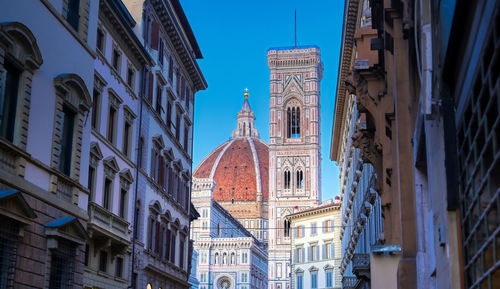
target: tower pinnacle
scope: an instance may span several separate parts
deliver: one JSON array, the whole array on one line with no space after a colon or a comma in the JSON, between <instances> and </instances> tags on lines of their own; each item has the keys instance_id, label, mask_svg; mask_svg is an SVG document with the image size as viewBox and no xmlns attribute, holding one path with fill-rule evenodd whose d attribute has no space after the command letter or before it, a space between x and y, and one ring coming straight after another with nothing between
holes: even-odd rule
<instances>
[{"instance_id":1,"label":"tower pinnacle","mask_svg":"<svg viewBox=\"0 0 500 289\"><path fill-rule=\"evenodd\" d=\"M237 128L233 131L232 136L233 138L240 137L248 137L246 136L255 137L259 137L259 134L254 125L255 121L255 117L254 112L251 108L248 99L249 94L248 92L248 88L245 88L244 101L242 107L238 113L236 119L237 117Z\"/></svg>"}]
</instances>

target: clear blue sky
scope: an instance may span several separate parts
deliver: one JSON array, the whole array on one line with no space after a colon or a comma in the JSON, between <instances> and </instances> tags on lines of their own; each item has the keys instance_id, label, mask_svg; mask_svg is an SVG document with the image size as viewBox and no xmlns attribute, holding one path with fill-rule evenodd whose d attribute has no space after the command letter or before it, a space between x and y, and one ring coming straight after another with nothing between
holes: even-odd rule
<instances>
[{"instance_id":1,"label":"clear blue sky","mask_svg":"<svg viewBox=\"0 0 500 289\"><path fill-rule=\"evenodd\" d=\"M293 27L294 9L297 9L297 33L298 45L318 45L321 49L322 59L324 66L324 76L321 84L322 180L323 201L339 194L338 168L329 158L335 94L337 78L344 1L338 0L321 1L265 0L244 1L216 0L203 1L197 0L181 0L183 8L193 30L204 57L199 64L208 83L208 89L197 93L195 103L194 136L194 169L204 157L216 147L231 137L231 133L236 125L236 115L243 102L243 90L248 87L250 95L249 100L257 118L256 125L264 141L269 142L269 71L266 60L267 48L279 46L291 46L294 42L294 31Z\"/></svg>"}]
</instances>

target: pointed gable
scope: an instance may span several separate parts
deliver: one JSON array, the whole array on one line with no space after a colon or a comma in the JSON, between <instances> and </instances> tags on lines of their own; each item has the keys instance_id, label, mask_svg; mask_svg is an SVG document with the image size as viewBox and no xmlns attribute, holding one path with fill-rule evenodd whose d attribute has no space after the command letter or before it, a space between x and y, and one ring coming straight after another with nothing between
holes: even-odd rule
<instances>
[{"instance_id":1,"label":"pointed gable","mask_svg":"<svg viewBox=\"0 0 500 289\"><path fill-rule=\"evenodd\" d=\"M85 228L76 217L61 217L63 218L56 219L46 224L45 225L45 232L47 236L60 237L75 242L79 244L83 244L85 240L89 238Z\"/></svg>"},{"instance_id":2,"label":"pointed gable","mask_svg":"<svg viewBox=\"0 0 500 289\"><path fill-rule=\"evenodd\" d=\"M30 219L36 218L37 216L33 210L24 198L21 192L17 190L2 190L0 193L0 214L7 216L23 223L28 223Z\"/></svg>"}]
</instances>

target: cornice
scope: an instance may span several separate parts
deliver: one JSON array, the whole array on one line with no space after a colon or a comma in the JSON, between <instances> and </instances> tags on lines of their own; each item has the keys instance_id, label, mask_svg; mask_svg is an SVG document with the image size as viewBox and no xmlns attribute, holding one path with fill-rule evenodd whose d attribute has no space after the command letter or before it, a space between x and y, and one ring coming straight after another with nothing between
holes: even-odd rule
<instances>
[{"instance_id":1,"label":"cornice","mask_svg":"<svg viewBox=\"0 0 500 289\"><path fill-rule=\"evenodd\" d=\"M352 64L352 58L354 47L354 36L356 29L358 14L359 0L347 0L345 4L342 36L341 45L341 52L340 56L338 77L337 84L337 90L334 109L334 123L332 127L332 137L330 155L330 159L333 161L338 161L342 133L345 114L346 89L345 80L346 79Z\"/></svg>"}]
</instances>

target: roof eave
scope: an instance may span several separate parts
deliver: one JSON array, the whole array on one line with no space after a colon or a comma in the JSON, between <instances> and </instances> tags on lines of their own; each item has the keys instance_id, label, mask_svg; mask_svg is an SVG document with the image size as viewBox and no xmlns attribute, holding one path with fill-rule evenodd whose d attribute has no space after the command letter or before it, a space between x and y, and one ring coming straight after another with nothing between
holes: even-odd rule
<instances>
[{"instance_id":1,"label":"roof eave","mask_svg":"<svg viewBox=\"0 0 500 289\"><path fill-rule=\"evenodd\" d=\"M330 154L330 159L333 161L338 161L340 144L345 116L345 111L344 113L346 89L342 82L346 78L350 64L346 66L346 61L351 62L353 45L353 38L357 21L359 2L358 0L349 0L345 2L344 12L344 16L341 45L341 50L339 64L339 68L335 101L334 118L332 129L332 136Z\"/></svg>"}]
</instances>

